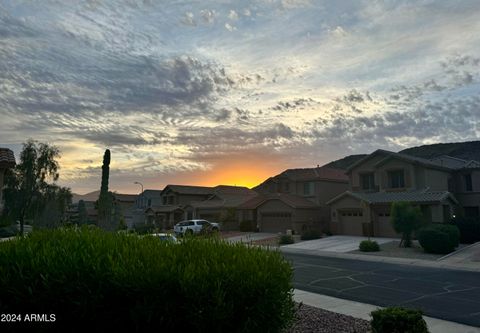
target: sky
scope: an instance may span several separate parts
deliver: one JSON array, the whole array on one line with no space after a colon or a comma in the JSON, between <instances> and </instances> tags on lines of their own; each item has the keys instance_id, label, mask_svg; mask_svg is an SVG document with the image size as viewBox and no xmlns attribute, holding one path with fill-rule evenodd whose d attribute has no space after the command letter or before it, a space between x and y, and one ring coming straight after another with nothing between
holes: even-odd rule
<instances>
[{"instance_id":1,"label":"sky","mask_svg":"<svg viewBox=\"0 0 480 333\"><path fill-rule=\"evenodd\" d=\"M369 153L379 148L396 151L416 145L477 140L480 135L480 1L378 1L250 0L234 1L100 0L78 1L56 0L0 0L0 146L12 148L18 157L23 142L30 138L58 146L62 151L59 183L80 194L100 189L102 157L106 148L111 149L110 190L136 194L141 188L133 182L141 182L146 189L161 189L168 184L212 185L227 184L251 187L288 168L318 166L351 154Z\"/></svg>"}]
</instances>

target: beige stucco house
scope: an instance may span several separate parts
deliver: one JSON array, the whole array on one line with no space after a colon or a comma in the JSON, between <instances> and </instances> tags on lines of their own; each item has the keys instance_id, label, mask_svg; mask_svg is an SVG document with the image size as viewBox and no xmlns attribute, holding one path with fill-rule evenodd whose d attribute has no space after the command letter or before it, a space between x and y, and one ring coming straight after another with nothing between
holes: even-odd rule
<instances>
[{"instance_id":1,"label":"beige stucco house","mask_svg":"<svg viewBox=\"0 0 480 333\"><path fill-rule=\"evenodd\" d=\"M240 221L245 220L254 222L261 232L284 232L288 229L300 234L304 229L316 229L322 232L328 224L330 217L330 209L326 204L328 200L348 189L348 179L343 170L325 167L318 167L314 168L289 169L276 176L270 178L253 189L259 193L259 197L249 201L240 207L241 211Z\"/></svg>"},{"instance_id":2,"label":"beige stucco house","mask_svg":"<svg viewBox=\"0 0 480 333\"><path fill-rule=\"evenodd\" d=\"M332 232L337 234L360 235L371 235L381 237L398 237L390 224L390 210L392 202L406 201L420 207L427 221L435 223L447 223L454 214L461 214L478 215L480 204L480 163L475 161L467 161L446 156L439 157L430 160L384 150L377 150L351 166L347 171L349 179L349 190L329 200L327 204L331 207L331 220L330 227Z\"/></svg>"},{"instance_id":3,"label":"beige stucco house","mask_svg":"<svg viewBox=\"0 0 480 333\"><path fill-rule=\"evenodd\" d=\"M3 191L4 181L5 171L10 168L13 168L15 165L15 158L13 153L14 152L7 148L0 148L0 214L3 210Z\"/></svg>"}]
</instances>

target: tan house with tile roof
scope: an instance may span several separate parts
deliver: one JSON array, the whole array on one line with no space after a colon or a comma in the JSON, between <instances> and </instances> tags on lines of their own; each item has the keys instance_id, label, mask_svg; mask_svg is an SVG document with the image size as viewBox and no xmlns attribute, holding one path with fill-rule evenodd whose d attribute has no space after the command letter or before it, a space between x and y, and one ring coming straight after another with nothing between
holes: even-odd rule
<instances>
[{"instance_id":1,"label":"tan house with tile roof","mask_svg":"<svg viewBox=\"0 0 480 333\"><path fill-rule=\"evenodd\" d=\"M284 232L289 229L299 233L308 228L324 230L330 218L330 208L325 204L328 200L348 189L348 178L342 170L326 167L318 167L314 168L289 169L276 176L270 178L253 189L260 194L258 206L253 207L254 200L248 204L249 210L245 207L242 219L254 221L262 231Z\"/></svg>"},{"instance_id":2,"label":"tan house with tile roof","mask_svg":"<svg viewBox=\"0 0 480 333\"><path fill-rule=\"evenodd\" d=\"M371 234L381 237L398 237L390 224L390 210L392 202L407 201L420 207L427 221L435 223L444 223L450 220L453 214L467 211L471 215L477 213L480 206L480 165L475 161L467 161L447 156L443 156L429 160L408 155L384 150L377 150L351 166L347 171L349 178L349 190L329 200L328 204L331 208L331 231L338 234L361 235Z\"/></svg>"},{"instance_id":3,"label":"tan house with tile roof","mask_svg":"<svg viewBox=\"0 0 480 333\"><path fill-rule=\"evenodd\" d=\"M3 210L3 193L4 179L5 171L10 168L13 168L15 165L15 159L13 151L7 148L0 148L0 214Z\"/></svg>"}]
</instances>

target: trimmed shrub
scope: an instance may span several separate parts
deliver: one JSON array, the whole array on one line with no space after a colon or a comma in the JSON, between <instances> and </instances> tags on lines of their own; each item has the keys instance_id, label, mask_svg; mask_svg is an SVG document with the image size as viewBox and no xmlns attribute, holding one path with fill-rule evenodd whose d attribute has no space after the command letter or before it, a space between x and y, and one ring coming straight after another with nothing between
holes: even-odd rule
<instances>
[{"instance_id":1,"label":"trimmed shrub","mask_svg":"<svg viewBox=\"0 0 480 333\"><path fill-rule=\"evenodd\" d=\"M133 228L136 233L140 235L149 234L153 233L155 230L155 226L152 224L138 224L133 226Z\"/></svg>"},{"instance_id":2,"label":"trimmed shrub","mask_svg":"<svg viewBox=\"0 0 480 333\"><path fill-rule=\"evenodd\" d=\"M321 235L319 231L315 230L308 230L304 232L303 232L301 236L301 240L312 240L321 238Z\"/></svg>"},{"instance_id":3,"label":"trimmed shrub","mask_svg":"<svg viewBox=\"0 0 480 333\"><path fill-rule=\"evenodd\" d=\"M418 235L418 239L420 244L425 251L425 252L439 254L447 254L453 251L457 247L459 243L460 233L456 226L441 224L433 224L429 226L421 229L420 228Z\"/></svg>"},{"instance_id":4,"label":"trimmed shrub","mask_svg":"<svg viewBox=\"0 0 480 333\"><path fill-rule=\"evenodd\" d=\"M292 244L294 243L294 240L292 236L290 235L281 235L279 240L279 244L281 245Z\"/></svg>"},{"instance_id":5,"label":"trimmed shrub","mask_svg":"<svg viewBox=\"0 0 480 333\"><path fill-rule=\"evenodd\" d=\"M256 231L256 224L252 221L244 220L240 222L239 226L239 230L243 232L252 232Z\"/></svg>"},{"instance_id":6,"label":"trimmed shrub","mask_svg":"<svg viewBox=\"0 0 480 333\"><path fill-rule=\"evenodd\" d=\"M399 307L390 307L388 308L376 310L371 312L372 319L370 323L373 333L428 333L427 325L422 316L423 314L421 310L416 310Z\"/></svg>"},{"instance_id":7,"label":"trimmed shrub","mask_svg":"<svg viewBox=\"0 0 480 333\"><path fill-rule=\"evenodd\" d=\"M100 332L124 331L147 332L171 331L204 332L278 332L289 325L294 315L294 303L292 299L292 268L279 252L237 244L230 244L219 240L189 239L177 244L162 241L154 237L133 237L129 234L104 232L95 228L38 230L24 238L0 243L0 313L40 313L55 314L55 323L37 323L35 331L81 331L85 327L91 327ZM21 324L15 323L14 329L18 330Z\"/></svg>"},{"instance_id":8,"label":"trimmed shrub","mask_svg":"<svg viewBox=\"0 0 480 333\"><path fill-rule=\"evenodd\" d=\"M376 241L368 240L364 240L360 242L359 246L359 250L363 252L375 252L380 251L380 249L379 245Z\"/></svg>"},{"instance_id":9,"label":"trimmed shrub","mask_svg":"<svg viewBox=\"0 0 480 333\"><path fill-rule=\"evenodd\" d=\"M451 224L457 226L460 232L460 242L466 244L471 244L480 241L480 218L455 217L451 222Z\"/></svg>"}]
</instances>

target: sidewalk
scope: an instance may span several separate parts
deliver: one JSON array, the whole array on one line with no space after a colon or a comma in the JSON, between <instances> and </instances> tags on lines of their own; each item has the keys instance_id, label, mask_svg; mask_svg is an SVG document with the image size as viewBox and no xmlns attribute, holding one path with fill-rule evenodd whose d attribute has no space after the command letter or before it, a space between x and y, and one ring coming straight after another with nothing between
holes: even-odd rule
<instances>
[{"instance_id":1,"label":"sidewalk","mask_svg":"<svg viewBox=\"0 0 480 333\"><path fill-rule=\"evenodd\" d=\"M338 313L371 321L370 312L382 307L341 299L296 289L294 291L294 300L311 306ZM431 333L480 333L480 328L465 325L439 319L424 316L425 321L427 322L428 328Z\"/></svg>"}]
</instances>

